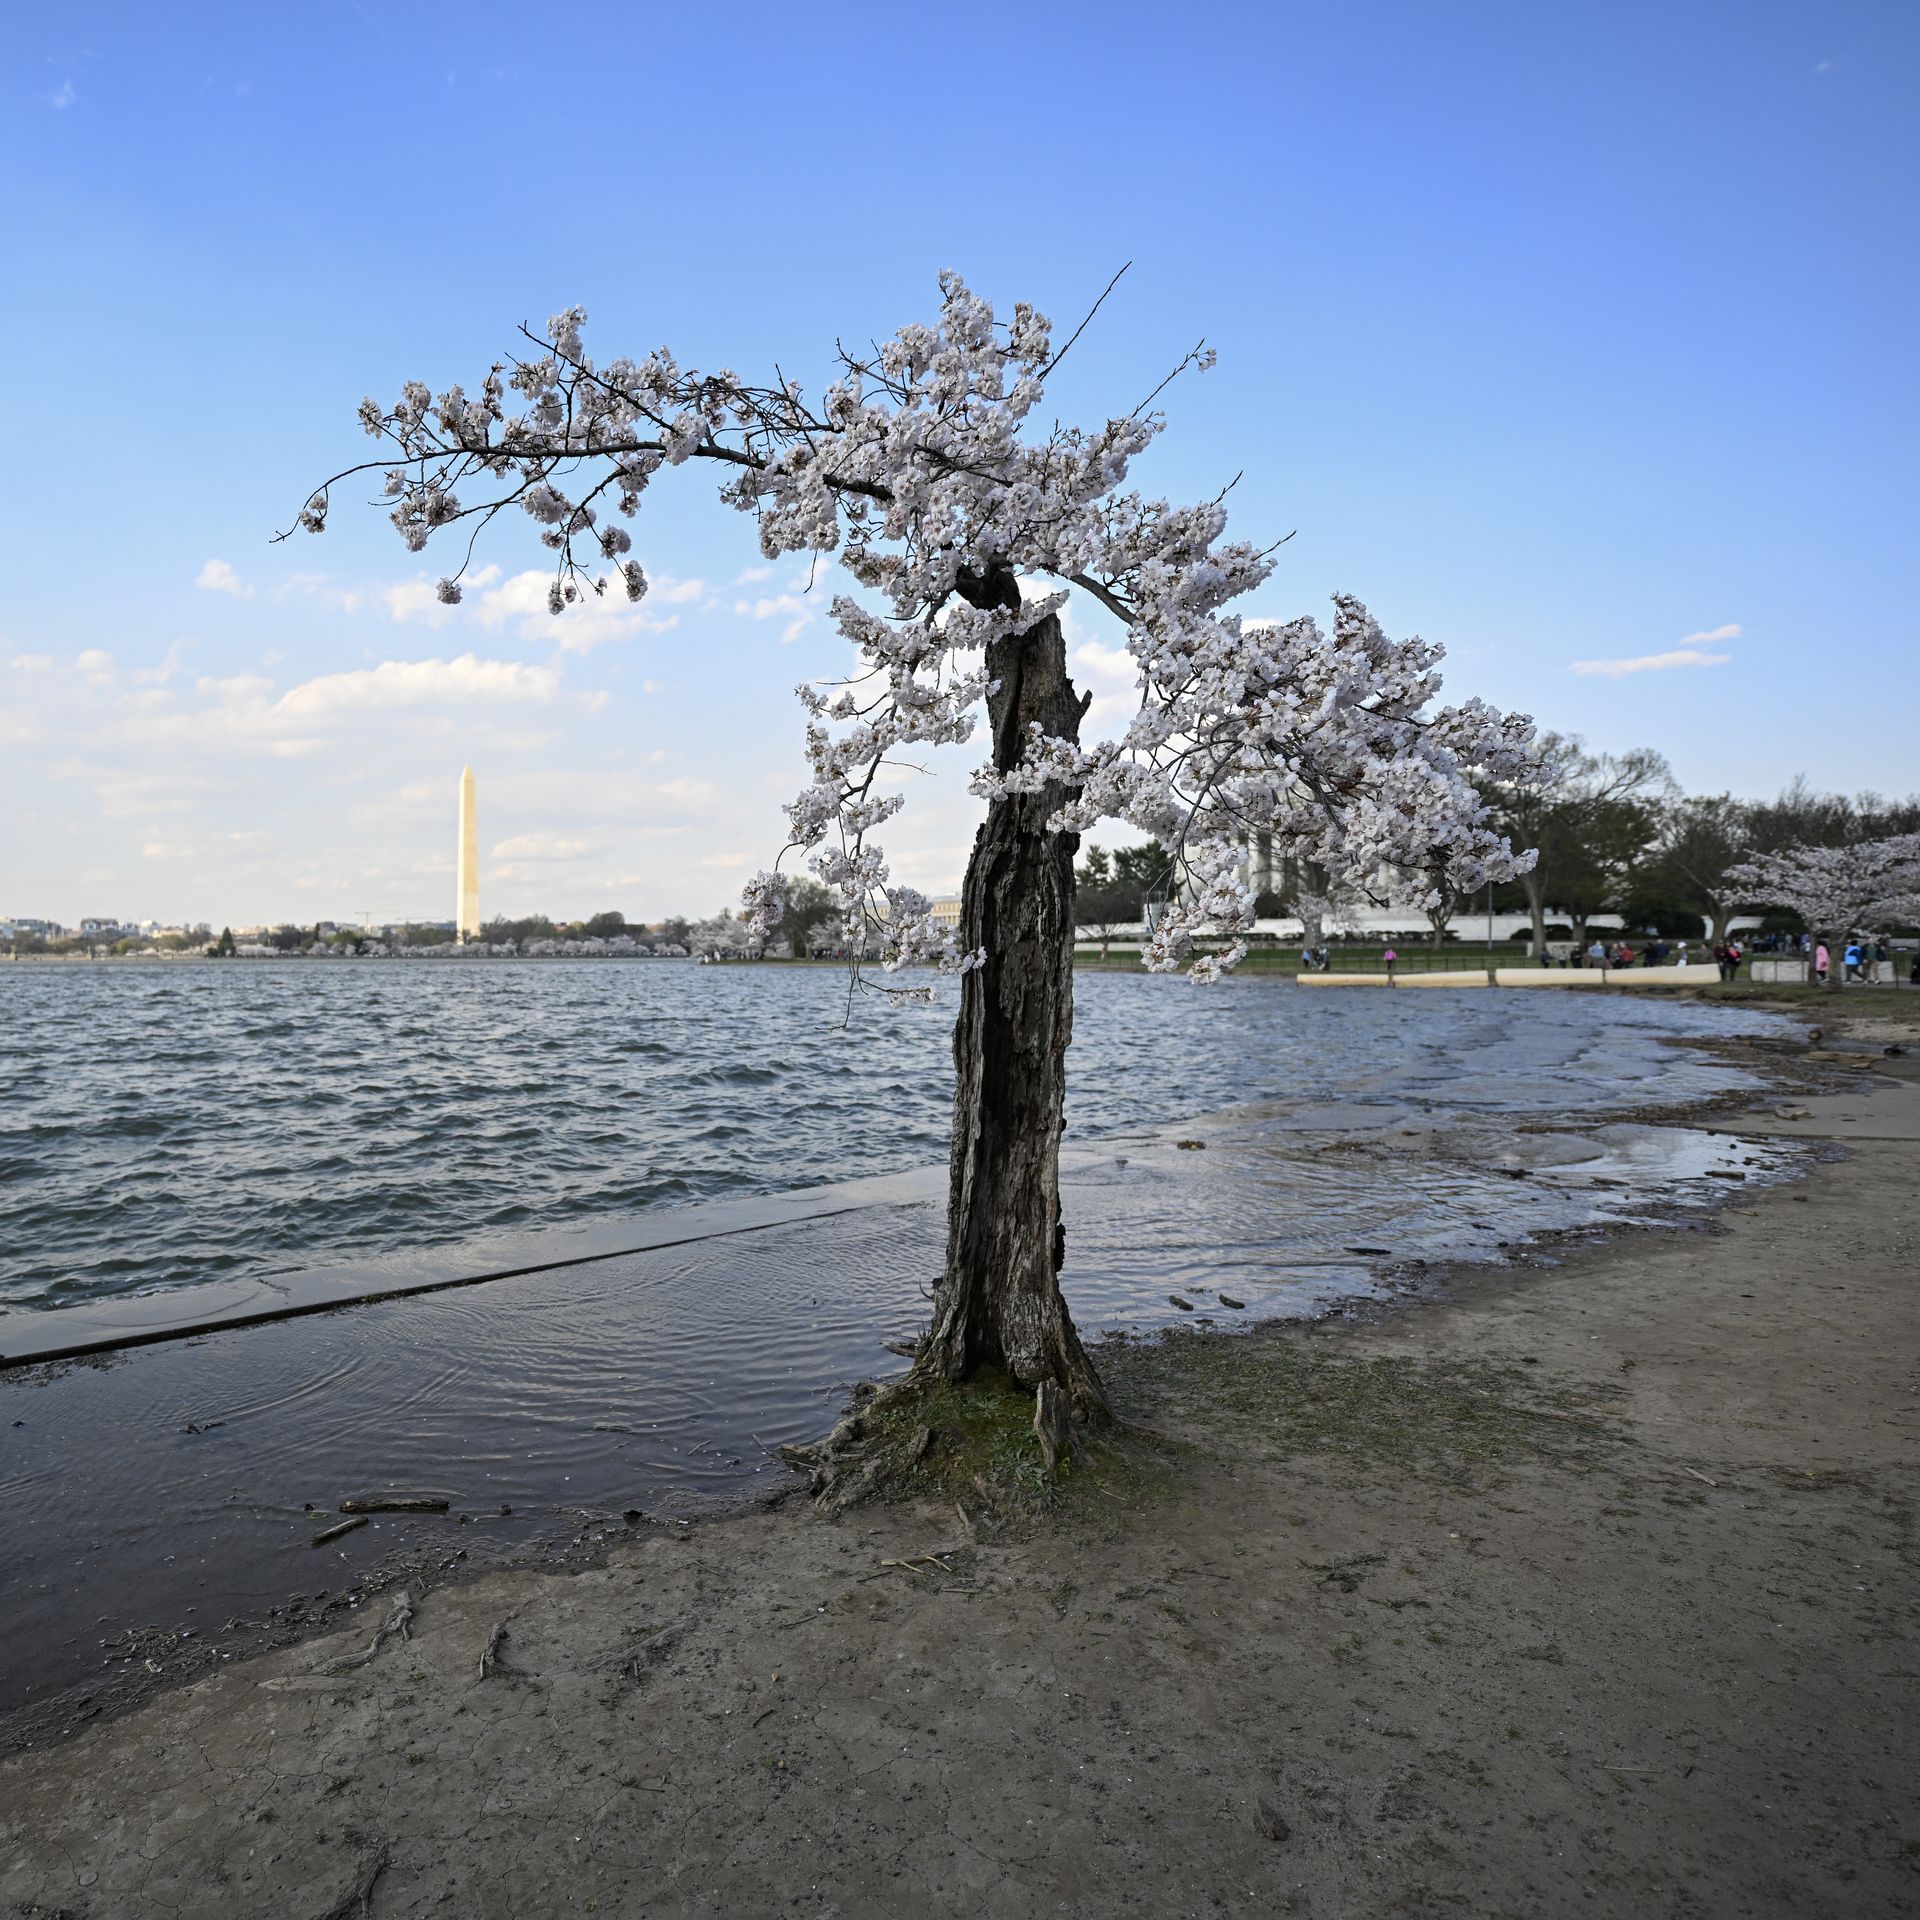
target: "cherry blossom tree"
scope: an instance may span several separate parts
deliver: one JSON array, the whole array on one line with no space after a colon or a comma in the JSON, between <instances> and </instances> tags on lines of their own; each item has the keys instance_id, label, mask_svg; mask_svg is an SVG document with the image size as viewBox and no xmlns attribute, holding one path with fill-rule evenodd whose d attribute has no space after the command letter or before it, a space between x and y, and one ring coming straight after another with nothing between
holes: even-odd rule
<instances>
[{"instance_id":1,"label":"cherry blossom tree","mask_svg":"<svg viewBox=\"0 0 1920 1920\"><path fill-rule=\"evenodd\" d=\"M1797 913L1812 933L1840 938L1920 921L1920 833L1906 833L1844 845L1793 847L1736 864L1724 876L1727 897L1749 906L1775 906ZM1836 988L1841 982L1842 970L1835 966L1829 977Z\"/></svg>"},{"instance_id":2,"label":"cherry blossom tree","mask_svg":"<svg viewBox=\"0 0 1920 1920\"><path fill-rule=\"evenodd\" d=\"M948 1253L912 1381L924 1386L999 1368L1026 1389L1064 1394L1083 1417L1105 1411L1101 1388L1062 1300L1058 1168L1072 1012L1073 860L1080 834L1102 818L1131 823L1165 848L1179 882L1144 956L1148 967L1213 982L1242 958L1255 902L1238 870L1249 831L1268 832L1277 851L1341 874L1438 863L1462 891L1521 869L1462 770L1517 782L1532 768L1532 724L1473 701L1441 707L1438 645L1390 638L1356 598L1336 597L1331 623L1252 620L1231 609L1270 577L1273 549L1227 538L1224 497L1179 506L1136 489L1130 472L1164 425L1155 403L1173 378L1212 365L1203 343L1140 404L1087 429L1046 421L1048 383L1074 344L1025 302L1005 317L947 273L936 317L839 361L817 398L795 380L694 370L667 349L602 361L589 355L581 309L561 313L469 390L408 382L393 406L364 401L360 421L382 450L314 491L298 522L319 532L342 483L375 473L407 548L453 547L440 598L455 603L478 541L504 514L525 514L554 556L551 610L649 586L625 524L663 471L705 465L720 472L722 504L756 517L762 555L837 563L849 582L830 607L856 661L846 682L800 688L811 780L788 808L788 849L884 947L889 971L930 960L960 974ZM904 802L882 779L904 750L968 741L984 708L987 750L973 784L986 809L967 872L957 940L936 924L928 902L894 881L876 833ZM1089 701L1070 681L1060 613L1074 595L1117 621L1138 671L1138 711L1117 738L1086 744L1079 735ZM748 917L771 929L783 910L778 869L747 886Z\"/></svg>"},{"instance_id":3,"label":"cherry blossom tree","mask_svg":"<svg viewBox=\"0 0 1920 1920\"><path fill-rule=\"evenodd\" d=\"M1578 737L1540 734L1531 771L1519 780L1489 780L1497 824L1514 840L1535 850L1536 860L1520 875L1529 904L1533 958L1544 958L1548 906L1570 910L1582 945L1587 916L1624 882L1626 867L1620 852L1637 831L1643 841L1653 830L1655 804L1673 788L1665 760L1651 749L1636 749L1617 756L1587 752Z\"/></svg>"}]
</instances>

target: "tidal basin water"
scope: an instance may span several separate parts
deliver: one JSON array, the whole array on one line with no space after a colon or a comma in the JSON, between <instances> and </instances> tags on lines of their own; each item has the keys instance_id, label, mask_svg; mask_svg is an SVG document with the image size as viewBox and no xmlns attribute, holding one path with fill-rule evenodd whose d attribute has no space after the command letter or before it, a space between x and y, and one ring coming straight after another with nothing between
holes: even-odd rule
<instances>
[{"instance_id":1,"label":"tidal basin water","mask_svg":"<svg viewBox=\"0 0 1920 1920\"><path fill-rule=\"evenodd\" d=\"M156 1289L187 1305L196 1286L432 1247L471 1274L522 1264L529 1237L559 1251L633 1215L672 1209L677 1244L49 1366L0 1368L0 1737L42 1737L101 1709L102 1700L362 1605L382 1581L566 1552L779 1482L778 1445L824 1432L853 1381L899 1371L941 1261L951 1005L859 1004L845 1027L845 978L821 969L538 963L0 968L0 1336L71 1306ZM1063 1187L1068 1302L1089 1335L1320 1314L1417 1286L1434 1266L1549 1256L1553 1236L1680 1220L1782 1166L1786 1151L1647 1119L1644 1109L1736 1086L1743 1075L1678 1039L1775 1029L1767 1015L1578 993L1310 991L1253 978L1202 991L1177 981L1103 972L1079 979ZM389 1516L322 1548L311 1544L343 1497L388 1491L445 1498L445 1515ZM698 1203L819 1185L816 1216L743 1232Z\"/></svg>"},{"instance_id":2,"label":"tidal basin water","mask_svg":"<svg viewBox=\"0 0 1920 1920\"><path fill-rule=\"evenodd\" d=\"M643 962L117 964L0 966L0 1308L68 1305L131 1290L174 1287L902 1169L940 1160L947 1143L953 985L930 1006L860 997L847 1026L845 977L836 970ZM1304 1118L1330 1107L1572 1119L1726 1085L1726 1071L1664 1039L1767 1028L1768 1015L1576 994L1309 992L1253 976L1203 990L1172 979L1103 972L1080 975L1070 1067L1069 1139L1082 1140L1249 1103L1283 1103Z\"/></svg>"}]
</instances>

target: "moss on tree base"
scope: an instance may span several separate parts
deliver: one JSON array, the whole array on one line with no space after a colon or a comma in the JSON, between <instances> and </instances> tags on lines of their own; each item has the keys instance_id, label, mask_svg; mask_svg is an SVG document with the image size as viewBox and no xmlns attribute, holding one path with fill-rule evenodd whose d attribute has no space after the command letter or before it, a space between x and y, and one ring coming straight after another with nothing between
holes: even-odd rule
<instances>
[{"instance_id":1,"label":"moss on tree base","mask_svg":"<svg viewBox=\"0 0 1920 1920\"><path fill-rule=\"evenodd\" d=\"M1609 1459L1628 1437L1611 1418L1609 1395L1541 1378L1526 1365L1342 1351L1338 1339L1290 1327L1111 1341L1098 1356L1118 1416L1081 1423L1051 1469L1035 1425L1035 1395L995 1369L954 1384L913 1374L883 1387L862 1384L841 1423L818 1445L782 1449L788 1463L809 1474L815 1499L835 1513L863 1501L931 1500L1004 1522L1104 1513L1159 1497L1173 1485L1175 1459L1188 1443L1200 1453L1272 1458L1311 1453L1348 1459L1359 1474L1384 1467L1460 1484L1492 1469L1537 1459L1582 1469ZM1162 1421L1180 1430L1179 1442L1156 1429Z\"/></svg>"},{"instance_id":2,"label":"moss on tree base","mask_svg":"<svg viewBox=\"0 0 1920 1920\"><path fill-rule=\"evenodd\" d=\"M1050 1470L1036 1425L1036 1396L999 1369L983 1369L963 1383L952 1383L914 1373L881 1388L863 1382L847 1415L819 1445L781 1449L789 1464L810 1474L812 1494L831 1512L868 1500L929 1500L958 1505L969 1515L1003 1521L1096 1509L1157 1496L1167 1477L1161 1462L1168 1446L1156 1436L1103 1419L1075 1426L1072 1441Z\"/></svg>"}]
</instances>

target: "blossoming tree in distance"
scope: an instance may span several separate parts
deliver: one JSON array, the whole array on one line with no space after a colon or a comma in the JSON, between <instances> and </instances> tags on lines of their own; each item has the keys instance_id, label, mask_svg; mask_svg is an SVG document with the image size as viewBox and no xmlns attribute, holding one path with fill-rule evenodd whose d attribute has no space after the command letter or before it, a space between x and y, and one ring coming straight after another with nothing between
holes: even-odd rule
<instances>
[{"instance_id":1,"label":"blossoming tree in distance","mask_svg":"<svg viewBox=\"0 0 1920 1920\"><path fill-rule=\"evenodd\" d=\"M1491 829L1470 778L1515 779L1530 764L1531 724L1476 702L1436 708L1440 647L1389 639L1357 599L1336 598L1332 623L1252 621L1227 609L1269 577L1271 552L1226 539L1223 501L1177 506L1132 489L1129 470L1163 427L1152 401L1087 430L1042 420L1048 381L1067 351L1033 307L1016 304L1009 321L948 273L937 316L863 355L840 351L837 376L812 400L798 382L694 371L663 348L638 359L590 357L576 308L486 374L476 393L409 382L392 408L364 401L361 424L386 446L313 493L299 523L319 532L342 481L382 473L394 525L411 551L442 538L462 557L438 589L452 603L479 535L510 508L530 516L556 560L549 605L557 616L587 595L647 593L626 525L663 469L717 468L723 504L756 516L763 555L833 556L856 589L831 601L856 663L846 682L800 688L812 780L789 807L789 854L812 868L851 921L879 934L890 969L935 962L960 975L948 1256L907 1392L997 1369L1049 1405L1102 1415L1103 1392L1062 1300L1058 1166L1072 1010L1073 860L1080 833L1103 818L1125 822L1161 842L1181 883L1144 956L1148 967L1214 982L1243 956L1254 905L1240 868L1249 831L1335 875L1417 865L1471 891L1524 865ZM928 901L893 880L875 832L904 802L881 778L903 749L968 741L983 707L989 740L973 787L987 807L966 875L957 939L935 924ZM1118 620L1138 670L1139 710L1118 738L1081 742L1088 704L1071 682L1060 614L1077 594ZM747 886L749 915L768 927L779 919L784 881L775 872ZM1174 372L1212 363L1198 348Z\"/></svg>"},{"instance_id":2,"label":"blossoming tree in distance","mask_svg":"<svg viewBox=\"0 0 1920 1920\"><path fill-rule=\"evenodd\" d=\"M1723 884L1728 896L1744 905L1783 907L1799 915L1811 933L1842 939L1920 920L1920 834L1903 834L1837 846L1803 846L1755 857L1728 868ZM1843 984L1843 969L1836 965L1830 969L1830 983L1836 988Z\"/></svg>"}]
</instances>

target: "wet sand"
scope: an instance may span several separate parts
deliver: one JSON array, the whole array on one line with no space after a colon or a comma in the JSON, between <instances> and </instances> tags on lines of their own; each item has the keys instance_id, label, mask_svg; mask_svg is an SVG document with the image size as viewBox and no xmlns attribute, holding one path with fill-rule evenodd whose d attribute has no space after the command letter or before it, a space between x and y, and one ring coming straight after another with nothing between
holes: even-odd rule
<instances>
[{"instance_id":1,"label":"wet sand","mask_svg":"<svg viewBox=\"0 0 1920 1920\"><path fill-rule=\"evenodd\" d=\"M1920 1891L1914 1719L1916 1272L1920 1272L1920 1082L1910 1059L1885 1062L1874 1093L1785 1098L1727 1128L1845 1146L1798 1183L1736 1193L1715 1228L1570 1249L1559 1267L1462 1276L1451 1299L1356 1323L1127 1344L1104 1362L1121 1413L1165 1436L1150 1471L1040 1528L999 1530L936 1507L857 1511L832 1523L798 1504L711 1525L652 1528L588 1572L494 1574L423 1595L409 1627L357 1667L376 1622L228 1666L50 1750L0 1760L0 1911L54 1914L837 1914L1871 1914L1903 1912Z\"/></svg>"}]
</instances>

